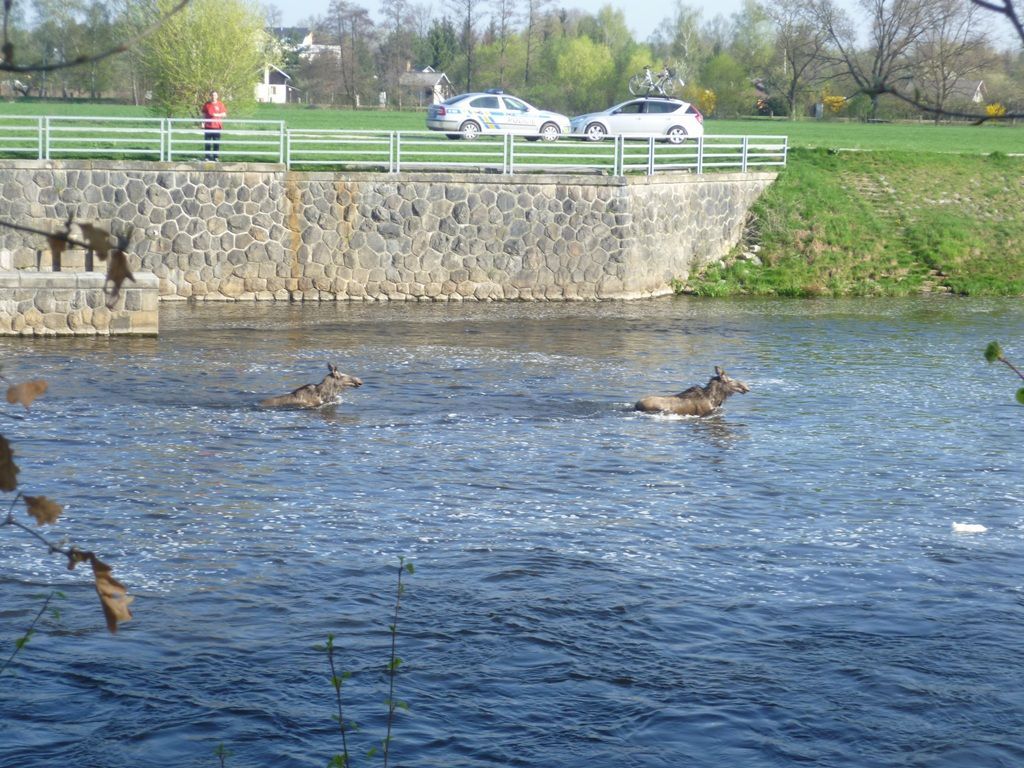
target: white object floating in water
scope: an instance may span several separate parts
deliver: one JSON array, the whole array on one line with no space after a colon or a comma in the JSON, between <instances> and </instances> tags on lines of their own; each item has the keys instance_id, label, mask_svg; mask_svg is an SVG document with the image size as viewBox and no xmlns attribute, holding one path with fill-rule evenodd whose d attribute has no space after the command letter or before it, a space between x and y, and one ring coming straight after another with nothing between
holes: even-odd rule
<instances>
[{"instance_id":1,"label":"white object floating in water","mask_svg":"<svg viewBox=\"0 0 1024 768\"><path fill-rule=\"evenodd\" d=\"M954 533L983 533L988 530L986 526L974 523L968 523L952 522L952 529Z\"/></svg>"}]
</instances>

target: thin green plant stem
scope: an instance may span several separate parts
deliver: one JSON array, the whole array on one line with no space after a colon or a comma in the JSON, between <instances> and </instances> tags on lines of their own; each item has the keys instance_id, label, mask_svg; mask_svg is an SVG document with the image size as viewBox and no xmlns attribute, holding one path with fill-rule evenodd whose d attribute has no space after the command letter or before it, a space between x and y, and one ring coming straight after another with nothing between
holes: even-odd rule
<instances>
[{"instance_id":1,"label":"thin green plant stem","mask_svg":"<svg viewBox=\"0 0 1024 768\"><path fill-rule=\"evenodd\" d=\"M334 639L333 635L328 635L328 640L326 645L326 649L331 675L332 684L335 690L338 715L338 721L342 739L343 749L342 757L344 766L348 767L349 763L349 753L347 745L347 738L346 729L343 712L343 706L341 694L341 690L343 682L343 678L338 676L335 665L334 656Z\"/></svg>"},{"instance_id":2,"label":"thin green plant stem","mask_svg":"<svg viewBox=\"0 0 1024 768\"><path fill-rule=\"evenodd\" d=\"M15 644L15 648L7 659L0 666L0 675L4 674L3 673L17 655L27 643L28 639L34 634L36 626L48 607L51 600L57 594L57 590L52 590L46 598L21 639Z\"/></svg>"},{"instance_id":3,"label":"thin green plant stem","mask_svg":"<svg viewBox=\"0 0 1024 768\"><path fill-rule=\"evenodd\" d=\"M403 573L406 569L404 557L399 556L399 562L397 580L396 597L393 620L390 628L391 632L391 645L390 658L388 666L389 678L389 690L387 702L388 710L384 747L383 762L384 768L388 766L390 743L395 710L397 706L394 697L395 680L398 666L401 663L396 654L398 620L403 589L402 579Z\"/></svg>"}]
</instances>

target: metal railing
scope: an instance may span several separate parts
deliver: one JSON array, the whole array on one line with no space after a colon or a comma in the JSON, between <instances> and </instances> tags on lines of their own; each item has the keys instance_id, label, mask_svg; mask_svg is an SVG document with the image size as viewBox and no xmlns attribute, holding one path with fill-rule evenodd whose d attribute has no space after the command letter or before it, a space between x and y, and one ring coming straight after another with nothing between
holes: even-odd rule
<instances>
[{"instance_id":1,"label":"metal railing","mask_svg":"<svg viewBox=\"0 0 1024 768\"><path fill-rule=\"evenodd\" d=\"M709 135L677 144L666 142L663 136L616 137L593 143L581 135L564 136L555 142L540 141L539 137L516 134L485 135L474 141L452 140L447 134L430 131L385 131L313 129L288 129L283 121L225 120L219 137L218 160L225 161L278 163L296 169L370 169L393 173L414 170L459 170L516 174L532 172L592 172L617 176L685 171L703 173L721 170L748 170L787 164L788 144L786 136ZM98 157L176 162L202 161L207 154L206 133L199 119L0 116L0 157L43 159Z\"/></svg>"}]
</instances>

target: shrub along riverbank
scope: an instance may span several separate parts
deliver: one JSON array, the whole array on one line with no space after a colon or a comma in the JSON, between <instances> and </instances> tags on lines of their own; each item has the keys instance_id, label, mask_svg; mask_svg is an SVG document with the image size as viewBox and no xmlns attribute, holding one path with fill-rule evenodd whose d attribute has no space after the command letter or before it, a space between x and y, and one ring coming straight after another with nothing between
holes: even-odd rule
<instances>
[{"instance_id":1,"label":"shrub along riverbank","mask_svg":"<svg viewBox=\"0 0 1024 768\"><path fill-rule=\"evenodd\" d=\"M744 241L728 259L676 286L677 291L709 296L750 295L808 296L909 295L933 290L968 295L1024 295L1024 158L1002 155L974 156L907 151L865 152L793 149L785 171L754 207Z\"/></svg>"}]
</instances>

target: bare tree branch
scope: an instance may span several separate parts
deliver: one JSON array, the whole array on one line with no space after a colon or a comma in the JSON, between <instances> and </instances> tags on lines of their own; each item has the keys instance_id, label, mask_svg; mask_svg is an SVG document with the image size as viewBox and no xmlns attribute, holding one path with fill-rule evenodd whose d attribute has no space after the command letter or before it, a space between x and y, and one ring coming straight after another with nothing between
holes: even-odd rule
<instances>
[{"instance_id":1,"label":"bare tree branch","mask_svg":"<svg viewBox=\"0 0 1024 768\"><path fill-rule=\"evenodd\" d=\"M1 49L0 72L20 73L49 72L92 64L126 52L156 31L166 20L186 7L192 0L181 0L170 11L136 34L113 48L91 55L84 55L52 64L41 63L22 65L14 64L15 50L8 36L8 23L14 0L4 0L3 37L4 41Z\"/></svg>"}]
</instances>

